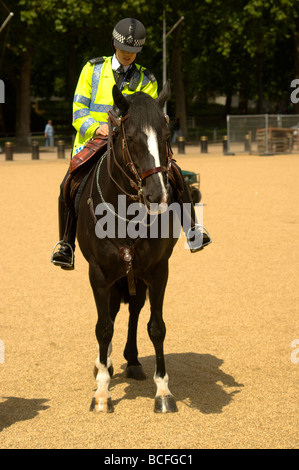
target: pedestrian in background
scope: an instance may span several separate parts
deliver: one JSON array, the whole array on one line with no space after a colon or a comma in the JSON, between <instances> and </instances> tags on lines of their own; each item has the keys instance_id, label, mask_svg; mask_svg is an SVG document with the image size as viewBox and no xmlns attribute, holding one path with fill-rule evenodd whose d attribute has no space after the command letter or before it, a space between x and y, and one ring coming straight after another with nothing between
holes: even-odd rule
<instances>
[{"instance_id":1,"label":"pedestrian in background","mask_svg":"<svg viewBox=\"0 0 299 470\"><path fill-rule=\"evenodd\" d=\"M180 127L180 118L177 118L174 124L173 128L174 132L172 142L174 145L178 137L180 137L182 135Z\"/></svg>"},{"instance_id":2,"label":"pedestrian in background","mask_svg":"<svg viewBox=\"0 0 299 470\"><path fill-rule=\"evenodd\" d=\"M44 131L46 140L45 143L46 147L53 147L54 145L54 128L51 120L48 120L48 122L46 126Z\"/></svg>"}]
</instances>

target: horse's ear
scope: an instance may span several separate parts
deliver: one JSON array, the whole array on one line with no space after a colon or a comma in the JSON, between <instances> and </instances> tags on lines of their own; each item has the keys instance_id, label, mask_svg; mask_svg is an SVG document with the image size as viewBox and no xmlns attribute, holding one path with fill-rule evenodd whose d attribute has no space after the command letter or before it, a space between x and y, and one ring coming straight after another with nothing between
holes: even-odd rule
<instances>
[{"instance_id":1,"label":"horse's ear","mask_svg":"<svg viewBox=\"0 0 299 470\"><path fill-rule=\"evenodd\" d=\"M170 80L169 78L165 84L164 84L163 88L158 97L156 100L159 105L163 108L166 102L170 97L171 92L170 89Z\"/></svg>"},{"instance_id":2,"label":"horse's ear","mask_svg":"<svg viewBox=\"0 0 299 470\"><path fill-rule=\"evenodd\" d=\"M118 87L115 85L114 84L112 92L115 106L118 108L121 115L126 115L129 107L129 105L126 99L122 94Z\"/></svg>"}]
</instances>

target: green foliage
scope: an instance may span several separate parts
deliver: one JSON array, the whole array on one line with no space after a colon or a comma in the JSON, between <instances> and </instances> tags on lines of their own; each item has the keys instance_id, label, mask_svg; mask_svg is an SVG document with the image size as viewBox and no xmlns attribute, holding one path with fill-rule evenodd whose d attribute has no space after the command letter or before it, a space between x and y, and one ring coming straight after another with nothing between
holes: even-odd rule
<instances>
[{"instance_id":1,"label":"green foliage","mask_svg":"<svg viewBox=\"0 0 299 470\"><path fill-rule=\"evenodd\" d=\"M130 0L120 1L88 0L10 0L10 8L14 15L7 28L0 36L0 45L2 51L1 79L10 80L16 88L20 86L21 58L24 53L32 55L31 91L34 96L48 98L53 95L61 97L70 102L78 76L83 65L89 58L112 54L111 35L114 24L122 18L128 16L135 16L145 24L147 29L147 42L139 61L150 68L156 76L161 88L162 68L162 11L166 10L167 32L181 16L185 18L181 28L182 69L188 106L193 110L211 96L222 94L229 96L239 92L247 99L257 99L261 92L261 81L263 86L263 96L265 100L287 100L290 93L290 80L295 77L293 39L295 33L299 28L299 3L292 0L195 0L170 0L166 1ZM174 32L167 39L168 70L170 75L172 61L176 60L176 51L174 47ZM169 106L173 110L174 96ZM6 12L2 12L3 21Z\"/></svg>"}]
</instances>

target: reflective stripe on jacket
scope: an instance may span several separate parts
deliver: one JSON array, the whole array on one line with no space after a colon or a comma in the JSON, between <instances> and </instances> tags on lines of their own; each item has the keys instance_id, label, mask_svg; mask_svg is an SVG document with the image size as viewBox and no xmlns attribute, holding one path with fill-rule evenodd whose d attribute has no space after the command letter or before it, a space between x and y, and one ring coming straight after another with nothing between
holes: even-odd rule
<instances>
[{"instance_id":1,"label":"reflective stripe on jacket","mask_svg":"<svg viewBox=\"0 0 299 470\"><path fill-rule=\"evenodd\" d=\"M86 141L92 138L97 128L102 124L107 122L108 111L113 108L113 102L112 89L115 84L115 80L111 64L112 57L103 57L103 62L93 63L88 62L83 68L79 78L75 93L73 104L73 125L77 132L73 148L73 156ZM129 90L129 83L125 83L122 93L126 95L132 94L138 91L142 91L155 98L157 97L157 81L149 78L144 72L146 69L135 64L140 73L140 78L134 91Z\"/></svg>"}]
</instances>

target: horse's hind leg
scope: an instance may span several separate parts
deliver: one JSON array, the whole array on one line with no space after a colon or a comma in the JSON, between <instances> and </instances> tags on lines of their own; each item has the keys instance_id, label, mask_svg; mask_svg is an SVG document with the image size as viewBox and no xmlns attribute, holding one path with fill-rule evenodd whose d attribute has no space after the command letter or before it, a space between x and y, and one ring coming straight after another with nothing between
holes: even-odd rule
<instances>
[{"instance_id":1,"label":"horse's hind leg","mask_svg":"<svg viewBox=\"0 0 299 470\"><path fill-rule=\"evenodd\" d=\"M146 293L147 287L143 281L137 279L136 284L136 296L131 296L129 300L129 320L127 340L124 352L124 356L127 361L127 365L126 374L128 378L132 378L136 380L143 380L147 378L140 363L138 359L137 338L137 329L139 316L140 312L144 305L146 297Z\"/></svg>"}]
</instances>

